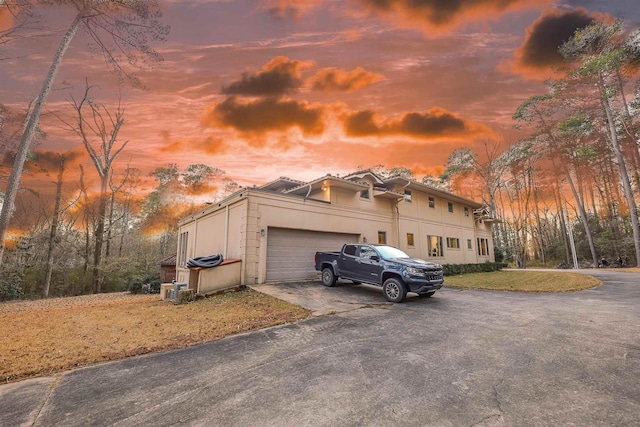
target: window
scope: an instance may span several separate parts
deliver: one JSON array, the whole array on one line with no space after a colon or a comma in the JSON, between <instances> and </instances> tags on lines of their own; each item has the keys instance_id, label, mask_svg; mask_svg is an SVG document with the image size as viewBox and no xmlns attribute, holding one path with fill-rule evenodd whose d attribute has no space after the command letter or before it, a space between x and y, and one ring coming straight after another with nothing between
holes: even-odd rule
<instances>
[{"instance_id":1,"label":"window","mask_svg":"<svg viewBox=\"0 0 640 427\"><path fill-rule=\"evenodd\" d=\"M409 203L413 202L412 201L412 192L408 190L405 190L404 193L404 200Z\"/></svg>"},{"instance_id":2,"label":"window","mask_svg":"<svg viewBox=\"0 0 640 427\"><path fill-rule=\"evenodd\" d=\"M356 252L356 246L352 245L347 245L344 250L344 252L345 254L355 256Z\"/></svg>"},{"instance_id":3,"label":"window","mask_svg":"<svg viewBox=\"0 0 640 427\"><path fill-rule=\"evenodd\" d=\"M179 248L177 264L179 266L186 266L187 258L188 233L189 232L184 232L180 234L179 241Z\"/></svg>"},{"instance_id":4,"label":"window","mask_svg":"<svg viewBox=\"0 0 640 427\"><path fill-rule=\"evenodd\" d=\"M366 246L368 247L361 247L359 255L360 258L370 259L373 256L377 256L377 254L373 248Z\"/></svg>"},{"instance_id":5,"label":"window","mask_svg":"<svg viewBox=\"0 0 640 427\"><path fill-rule=\"evenodd\" d=\"M370 199L370 190L368 189L364 190L362 190L360 194L360 198L365 199Z\"/></svg>"},{"instance_id":6,"label":"window","mask_svg":"<svg viewBox=\"0 0 640 427\"><path fill-rule=\"evenodd\" d=\"M428 246L429 256L434 257L439 257L443 256L442 237L438 236L427 236L428 240Z\"/></svg>"},{"instance_id":7,"label":"window","mask_svg":"<svg viewBox=\"0 0 640 427\"><path fill-rule=\"evenodd\" d=\"M481 256L488 256L489 252L488 251L488 239L484 238L477 238L478 251L478 255Z\"/></svg>"},{"instance_id":8,"label":"window","mask_svg":"<svg viewBox=\"0 0 640 427\"><path fill-rule=\"evenodd\" d=\"M378 234L378 243L381 244L385 244L387 243L386 236L386 232L384 231L379 231Z\"/></svg>"},{"instance_id":9,"label":"window","mask_svg":"<svg viewBox=\"0 0 640 427\"><path fill-rule=\"evenodd\" d=\"M447 240L447 248L455 249L459 249L460 247L460 243L458 238L452 238L448 237Z\"/></svg>"},{"instance_id":10,"label":"window","mask_svg":"<svg viewBox=\"0 0 640 427\"><path fill-rule=\"evenodd\" d=\"M414 234L412 233L407 233L407 245L410 246L414 246Z\"/></svg>"},{"instance_id":11,"label":"window","mask_svg":"<svg viewBox=\"0 0 640 427\"><path fill-rule=\"evenodd\" d=\"M428 199L429 207L431 208L435 208L435 199L433 197L429 197Z\"/></svg>"},{"instance_id":12,"label":"window","mask_svg":"<svg viewBox=\"0 0 640 427\"><path fill-rule=\"evenodd\" d=\"M448 203L448 211L452 213L453 213L454 209L453 211L453 203L449 202Z\"/></svg>"},{"instance_id":13,"label":"window","mask_svg":"<svg viewBox=\"0 0 640 427\"><path fill-rule=\"evenodd\" d=\"M468 250L472 250L472 241L471 239L467 239L467 246Z\"/></svg>"},{"instance_id":14,"label":"window","mask_svg":"<svg viewBox=\"0 0 640 427\"><path fill-rule=\"evenodd\" d=\"M465 217L469 217L469 209L468 207L464 207L464 213Z\"/></svg>"}]
</instances>

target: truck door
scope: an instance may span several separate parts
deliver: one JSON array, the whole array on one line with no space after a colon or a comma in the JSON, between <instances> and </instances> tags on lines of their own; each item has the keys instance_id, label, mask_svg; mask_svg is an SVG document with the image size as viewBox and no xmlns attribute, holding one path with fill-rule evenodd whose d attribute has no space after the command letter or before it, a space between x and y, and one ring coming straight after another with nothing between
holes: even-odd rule
<instances>
[{"instance_id":1,"label":"truck door","mask_svg":"<svg viewBox=\"0 0 640 427\"><path fill-rule=\"evenodd\" d=\"M353 245L346 245L341 255L340 265L341 267L340 275L343 277L353 279L360 279L359 272L360 263L357 254L357 246Z\"/></svg>"},{"instance_id":2,"label":"truck door","mask_svg":"<svg viewBox=\"0 0 640 427\"><path fill-rule=\"evenodd\" d=\"M358 269L360 276L359 276L363 281L372 282L379 284L379 279L382 268L379 255L371 246L361 246L359 253L359 258ZM374 256L378 259L373 259Z\"/></svg>"}]
</instances>

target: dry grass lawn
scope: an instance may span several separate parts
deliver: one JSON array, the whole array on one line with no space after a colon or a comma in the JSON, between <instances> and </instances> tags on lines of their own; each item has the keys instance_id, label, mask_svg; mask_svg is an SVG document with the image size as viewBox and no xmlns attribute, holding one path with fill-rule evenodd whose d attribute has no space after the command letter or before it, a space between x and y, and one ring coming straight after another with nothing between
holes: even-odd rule
<instances>
[{"instance_id":1,"label":"dry grass lawn","mask_svg":"<svg viewBox=\"0 0 640 427\"><path fill-rule=\"evenodd\" d=\"M303 308L251 290L224 294L182 305L160 301L158 295L105 294L41 300L0 303L0 378L5 382L53 373L98 362L120 359L131 356L185 347L215 340L229 335L294 321L308 317L309 312Z\"/></svg>"},{"instance_id":2,"label":"dry grass lawn","mask_svg":"<svg viewBox=\"0 0 640 427\"><path fill-rule=\"evenodd\" d=\"M579 273L539 271L532 270L518 271L503 270L495 272L467 274L456 276L446 276L444 285L466 289L482 289L527 292L554 292L577 291L592 288L601 285L601 281L591 276Z\"/></svg>"}]
</instances>

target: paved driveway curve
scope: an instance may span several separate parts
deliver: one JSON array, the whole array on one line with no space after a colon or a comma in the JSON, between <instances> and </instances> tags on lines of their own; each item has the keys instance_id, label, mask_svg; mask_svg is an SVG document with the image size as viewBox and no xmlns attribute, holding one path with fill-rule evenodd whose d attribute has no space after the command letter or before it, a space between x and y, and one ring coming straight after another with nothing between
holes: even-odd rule
<instances>
[{"instance_id":1,"label":"paved driveway curve","mask_svg":"<svg viewBox=\"0 0 640 427\"><path fill-rule=\"evenodd\" d=\"M464 291L446 288L430 299L411 297L404 304L386 304L379 288L345 285L328 289L318 283L282 285L281 292L327 298L347 305L334 308L336 314L312 318L295 324L267 329L169 353L144 356L67 372L57 377L31 380L0 387L0 425L73 426L101 425L286 426L496 426L600 425L640 426L640 274L595 271L606 284L592 290L558 294L526 294L491 291Z\"/></svg>"}]
</instances>

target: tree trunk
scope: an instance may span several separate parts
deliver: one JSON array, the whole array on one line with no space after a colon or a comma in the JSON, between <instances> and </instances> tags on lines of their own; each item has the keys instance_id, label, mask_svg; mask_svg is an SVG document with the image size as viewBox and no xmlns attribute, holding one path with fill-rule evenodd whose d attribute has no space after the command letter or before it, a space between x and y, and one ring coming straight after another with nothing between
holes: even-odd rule
<instances>
[{"instance_id":1,"label":"tree trunk","mask_svg":"<svg viewBox=\"0 0 640 427\"><path fill-rule=\"evenodd\" d=\"M20 182L20 178L29 148L35 134L43 106L49 94L56 74L63 57L72 40L76 33L83 16L82 12L77 14L74 20L70 25L60 44L44 82L40 92L36 99L33 111L31 112L20 142L13 165L12 171L8 180L7 189L5 193L4 201L0 215L0 264L1 266L5 247L5 234L14 209L15 200Z\"/></svg>"},{"instance_id":2,"label":"tree trunk","mask_svg":"<svg viewBox=\"0 0 640 427\"><path fill-rule=\"evenodd\" d=\"M570 171L566 168L566 175L573 195L575 200L578 207L579 215L582 223L585 228L585 232L592 256L592 259L594 268L598 266L598 258L596 252L592 234L591 233L588 221L588 217L585 209L583 201L577 191L573 182Z\"/></svg>"},{"instance_id":3,"label":"tree trunk","mask_svg":"<svg viewBox=\"0 0 640 427\"><path fill-rule=\"evenodd\" d=\"M62 195L63 176L65 168L65 156L60 157L59 171L56 190L56 194L54 210L49 239L47 263L43 293L43 295L46 299L49 295L49 292L53 267L53 254L55 246L55 240L57 236L57 231L60 213L60 207Z\"/></svg>"},{"instance_id":4,"label":"tree trunk","mask_svg":"<svg viewBox=\"0 0 640 427\"><path fill-rule=\"evenodd\" d=\"M609 102L603 89L601 89L601 103L607 119L608 127L612 150L618 164L619 171L625 197L627 201L631 218L634 244L636 255L636 266L640 266L640 223L638 219L638 214L633 192L630 181L624 157L622 154L621 149L616 131L615 123ZM603 87L601 76L601 88Z\"/></svg>"},{"instance_id":5,"label":"tree trunk","mask_svg":"<svg viewBox=\"0 0 640 427\"><path fill-rule=\"evenodd\" d=\"M95 240L94 253L94 258L92 274L93 292L96 293L100 293L101 291L102 276L100 271L102 259L102 249L104 238L106 216L107 192L107 185L108 175L104 174L101 178L101 189L98 209L97 222L94 235Z\"/></svg>"}]
</instances>

